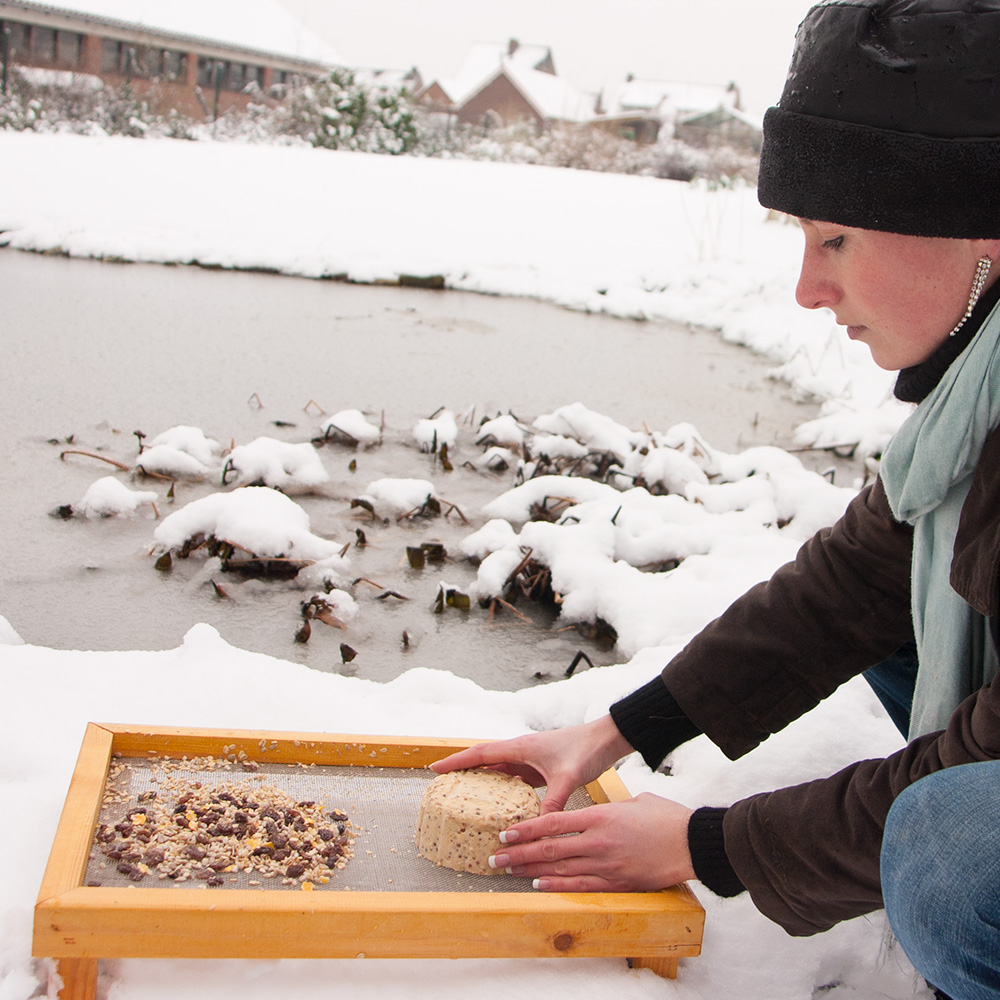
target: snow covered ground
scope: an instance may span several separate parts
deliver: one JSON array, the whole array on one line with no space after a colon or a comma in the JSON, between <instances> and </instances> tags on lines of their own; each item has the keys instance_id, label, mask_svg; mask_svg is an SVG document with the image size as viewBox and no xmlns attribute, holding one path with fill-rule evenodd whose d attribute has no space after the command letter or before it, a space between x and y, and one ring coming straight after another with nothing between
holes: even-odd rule
<instances>
[{"instance_id":1,"label":"snow covered ground","mask_svg":"<svg viewBox=\"0 0 1000 1000\"><path fill-rule=\"evenodd\" d=\"M831 400L828 419L803 433L803 440L859 441L875 452L905 411L885 402L890 380L836 330L829 315L807 315L793 303L800 237L795 227L767 221L748 190L713 191L657 180L503 165L378 157L287 148L0 133L0 239L19 248L90 256L263 268L310 276L342 274L361 281L442 273L450 287L507 295L532 295L575 308L629 316L662 316L706 325L773 357L787 377ZM193 627L180 648L167 651L67 652L22 643L12 625L0 616L1 723L6 739L0 773L7 816L16 810L17 864L7 866L0 916L0 1000L18 1000L45 993L30 954L31 910L86 721L488 738L586 721L650 678L683 642L741 590L789 557L807 533L836 517L851 491L833 487L775 448L744 456L721 455L680 428L630 429L583 408L548 413L529 434L598 439L649 481L659 477L677 492L664 498L574 479L577 519L562 525L522 524L536 486L502 493L477 516L465 548L484 556L477 585L488 594L516 550L517 533L547 557L572 614L613 617L627 662L517 692L493 692L449 673L418 667L385 684L318 671L232 647L207 625ZM851 921L815 938L793 939L756 913L746 896L723 902L702 889L707 925L703 957L682 961L679 979L671 983L611 960L211 962L123 961L106 964L104 988L113 1000L192 995L207 998L319 997L348 991L354 998L576 996L584 989L630 998L671 996L684 1000L928 996L899 949L886 942L883 915ZM723 804L753 792L830 773L853 760L892 752L900 739L864 683L856 680L742 761L729 762L703 738L677 750L669 777L630 757L620 771L632 792L651 791L691 804ZM103 484L93 497L95 513L143 503ZM683 559L665 581L633 568L669 558ZM280 682L281 698L259 697ZM382 483L372 498L392 503Z\"/></svg>"}]
</instances>

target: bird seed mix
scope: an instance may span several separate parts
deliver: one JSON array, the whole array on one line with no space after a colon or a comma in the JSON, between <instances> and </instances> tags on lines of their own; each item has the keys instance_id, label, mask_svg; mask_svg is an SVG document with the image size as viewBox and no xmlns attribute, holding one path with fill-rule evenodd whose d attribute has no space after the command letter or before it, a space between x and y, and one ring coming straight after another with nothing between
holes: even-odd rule
<instances>
[{"instance_id":1,"label":"bird seed mix","mask_svg":"<svg viewBox=\"0 0 1000 1000\"><path fill-rule=\"evenodd\" d=\"M119 823L100 823L95 834L98 847L121 874L137 884L148 877L181 882L196 879L211 887L224 885L227 877L239 871L307 889L324 884L353 857L354 831L346 814L337 810L327 811L321 802L298 801L276 787L263 784L253 788L227 781L209 784L173 776L162 782L158 790L140 793L138 805L127 807Z\"/></svg>"}]
</instances>

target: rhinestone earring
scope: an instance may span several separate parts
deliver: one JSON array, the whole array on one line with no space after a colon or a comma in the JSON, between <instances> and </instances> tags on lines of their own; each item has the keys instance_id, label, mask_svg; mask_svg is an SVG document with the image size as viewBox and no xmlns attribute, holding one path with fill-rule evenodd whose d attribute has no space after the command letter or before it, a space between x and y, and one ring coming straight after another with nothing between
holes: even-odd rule
<instances>
[{"instance_id":1,"label":"rhinestone earring","mask_svg":"<svg viewBox=\"0 0 1000 1000\"><path fill-rule=\"evenodd\" d=\"M964 315L948 336L954 337L969 318L982 293L984 286L992 265L992 260L987 256L982 256L978 262L970 293L968 305Z\"/></svg>"}]
</instances>

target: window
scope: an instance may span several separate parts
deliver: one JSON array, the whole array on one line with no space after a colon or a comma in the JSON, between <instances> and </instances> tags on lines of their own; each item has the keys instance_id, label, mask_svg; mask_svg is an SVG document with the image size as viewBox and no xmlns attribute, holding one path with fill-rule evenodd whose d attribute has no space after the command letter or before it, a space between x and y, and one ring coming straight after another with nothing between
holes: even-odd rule
<instances>
[{"instance_id":1,"label":"window","mask_svg":"<svg viewBox=\"0 0 1000 1000\"><path fill-rule=\"evenodd\" d=\"M218 74L218 84L221 89L240 92L250 83L262 84L264 72L261 67L203 57L198 58L198 86L215 89ZM172 54L165 53L165 57Z\"/></svg>"},{"instance_id":2,"label":"window","mask_svg":"<svg viewBox=\"0 0 1000 1000\"><path fill-rule=\"evenodd\" d=\"M18 56L25 56L30 52L29 33L29 27L21 22L0 22L0 28L4 33L6 39L8 58L14 58Z\"/></svg>"},{"instance_id":3,"label":"window","mask_svg":"<svg viewBox=\"0 0 1000 1000\"><path fill-rule=\"evenodd\" d=\"M116 73L122 71L124 66L124 45L119 41L103 37L101 52L101 71Z\"/></svg>"},{"instance_id":4,"label":"window","mask_svg":"<svg viewBox=\"0 0 1000 1000\"><path fill-rule=\"evenodd\" d=\"M56 57L56 33L54 29L36 26L31 27L31 45L32 55L39 61L55 62Z\"/></svg>"},{"instance_id":5,"label":"window","mask_svg":"<svg viewBox=\"0 0 1000 1000\"><path fill-rule=\"evenodd\" d=\"M216 81L216 68L218 67L220 85L225 85L228 69L228 63L206 57L199 57L198 66L198 85L205 87L215 87Z\"/></svg>"},{"instance_id":6,"label":"window","mask_svg":"<svg viewBox=\"0 0 1000 1000\"><path fill-rule=\"evenodd\" d=\"M56 32L56 49L57 61L61 64L67 66L78 66L81 60L82 44L82 35L72 32L60 30Z\"/></svg>"},{"instance_id":7,"label":"window","mask_svg":"<svg viewBox=\"0 0 1000 1000\"><path fill-rule=\"evenodd\" d=\"M127 46L126 55L128 60L127 71L134 77L148 77L157 75L159 71L159 60L160 54L159 50L148 48L144 46Z\"/></svg>"},{"instance_id":8,"label":"window","mask_svg":"<svg viewBox=\"0 0 1000 1000\"><path fill-rule=\"evenodd\" d=\"M291 82L291 74L286 71L280 70L274 70L272 76L272 83L269 92L271 97L279 100L284 98Z\"/></svg>"},{"instance_id":9,"label":"window","mask_svg":"<svg viewBox=\"0 0 1000 1000\"><path fill-rule=\"evenodd\" d=\"M163 52L162 67L162 74L165 79L170 80L174 80L183 79L186 75L186 54L179 52L167 50Z\"/></svg>"}]
</instances>

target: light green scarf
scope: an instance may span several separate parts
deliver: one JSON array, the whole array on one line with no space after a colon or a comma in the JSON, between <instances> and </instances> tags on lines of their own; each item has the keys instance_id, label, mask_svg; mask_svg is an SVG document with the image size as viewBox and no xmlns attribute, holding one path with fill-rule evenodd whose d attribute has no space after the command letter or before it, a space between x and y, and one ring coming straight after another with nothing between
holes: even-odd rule
<instances>
[{"instance_id":1,"label":"light green scarf","mask_svg":"<svg viewBox=\"0 0 1000 1000\"><path fill-rule=\"evenodd\" d=\"M998 658L989 634L989 623L951 588L949 576L959 519L981 451L990 432L1000 423L1000 305L991 312L970 345L948 368L941 381L898 430L883 454L880 471L893 516L914 526L911 584L912 612L919 662L908 738L943 729L958 704L997 673Z\"/></svg>"}]
</instances>

